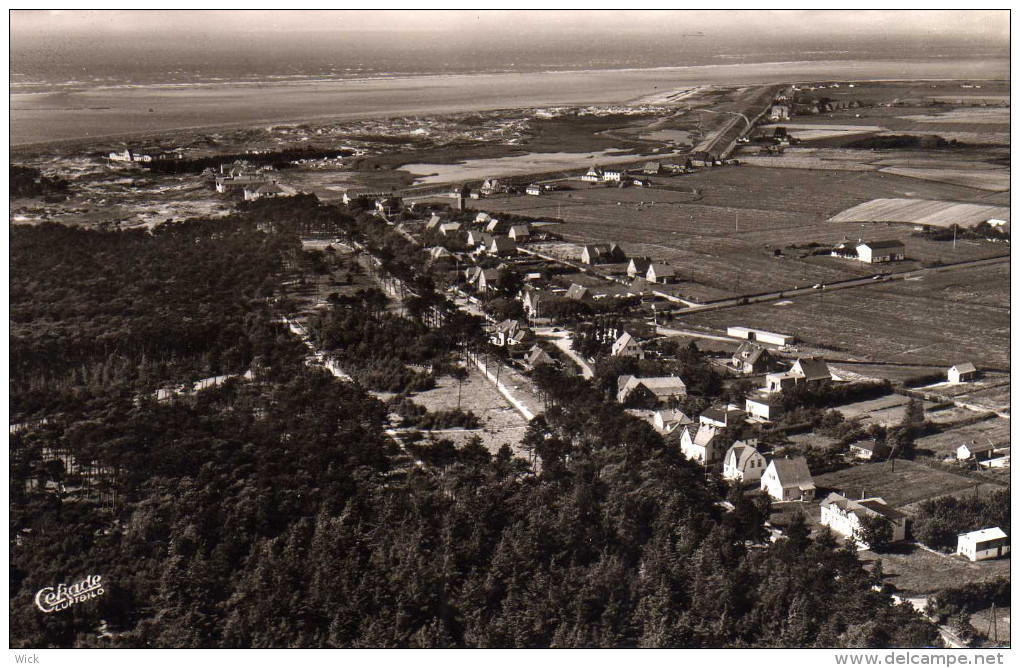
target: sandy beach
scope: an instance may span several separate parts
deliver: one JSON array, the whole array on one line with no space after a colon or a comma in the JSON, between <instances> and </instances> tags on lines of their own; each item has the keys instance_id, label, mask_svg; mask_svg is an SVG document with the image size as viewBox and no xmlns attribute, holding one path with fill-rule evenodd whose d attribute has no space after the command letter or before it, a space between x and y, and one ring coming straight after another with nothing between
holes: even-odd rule
<instances>
[{"instance_id":1,"label":"sandy beach","mask_svg":"<svg viewBox=\"0 0 1020 668\"><path fill-rule=\"evenodd\" d=\"M927 61L833 61L738 64L645 69L432 76L419 77L185 86L101 87L70 92L11 94L10 144L15 146L45 142L108 138L196 128L278 123L332 118L344 119L419 114L432 114L563 105L608 104L662 98L663 94L697 85L755 83L841 79L1009 79L1008 60L931 60Z\"/></svg>"}]
</instances>

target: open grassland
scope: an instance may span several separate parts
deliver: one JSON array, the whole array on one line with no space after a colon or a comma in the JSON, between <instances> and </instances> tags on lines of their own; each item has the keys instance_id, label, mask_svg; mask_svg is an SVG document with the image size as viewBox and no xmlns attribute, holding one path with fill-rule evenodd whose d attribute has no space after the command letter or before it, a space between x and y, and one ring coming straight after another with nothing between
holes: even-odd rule
<instances>
[{"instance_id":1,"label":"open grassland","mask_svg":"<svg viewBox=\"0 0 1020 668\"><path fill-rule=\"evenodd\" d=\"M882 172L924 180L964 186L972 188L997 192L1002 192L1010 190L1010 172L1006 170L993 170L981 169L975 170L953 169L939 169L900 167L884 167Z\"/></svg>"},{"instance_id":2,"label":"open grassland","mask_svg":"<svg viewBox=\"0 0 1020 668\"><path fill-rule=\"evenodd\" d=\"M950 270L926 274L921 280L894 281L884 284L881 290L915 299L920 298L936 298L951 302L974 305L981 305L1006 310L1010 309L1010 282L1011 268L1009 263ZM906 240L908 247L915 241L912 237Z\"/></svg>"},{"instance_id":3,"label":"open grassland","mask_svg":"<svg viewBox=\"0 0 1020 668\"><path fill-rule=\"evenodd\" d=\"M870 222L875 221L948 227L954 224L968 226L977 224L993 218L1010 221L1010 208L971 203L963 203L941 200L906 198L876 198L843 211L828 220L835 223Z\"/></svg>"},{"instance_id":4,"label":"open grassland","mask_svg":"<svg viewBox=\"0 0 1020 668\"><path fill-rule=\"evenodd\" d=\"M940 457L955 456L957 448L961 445L974 442L981 444L991 443L997 447L1004 447L1010 444L1010 419L995 417L972 424L957 427L944 432L920 438L916 442L916 448L923 450L930 450Z\"/></svg>"},{"instance_id":5,"label":"open grassland","mask_svg":"<svg viewBox=\"0 0 1020 668\"><path fill-rule=\"evenodd\" d=\"M886 581L896 587L901 596L925 596L950 587L956 587L969 582L980 582L1010 575L1010 558L976 562L972 562L954 555L932 553L918 546L907 546L907 553L891 553L878 555L868 552L861 552L862 558L873 559L880 556Z\"/></svg>"},{"instance_id":6,"label":"open grassland","mask_svg":"<svg viewBox=\"0 0 1020 668\"><path fill-rule=\"evenodd\" d=\"M837 471L815 476L814 481L821 497L831 491L837 491L851 498L859 498L861 494L870 497L877 496L883 498L892 507L901 508L931 498L974 488L978 481L963 475L928 466L921 462L906 460L896 460L895 466L885 462L871 462L859 464ZM981 483L983 489L989 489L989 483Z\"/></svg>"},{"instance_id":7,"label":"open grassland","mask_svg":"<svg viewBox=\"0 0 1020 668\"><path fill-rule=\"evenodd\" d=\"M995 607L995 628L992 627L992 608L982 610L971 615L970 624L978 633L986 639L985 646L992 646L987 644L993 640L1000 646L1010 646L1011 634L1011 607ZM1005 559L1007 567L1010 559Z\"/></svg>"},{"instance_id":8,"label":"open grassland","mask_svg":"<svg viewBox=\"0 0 1020 668\"><path fill-rule=\"evenodd\" d=\"M904 297L879 286L869 286L829 293L819 291L814 294L793 298L791 305L778 307L771 303L756 304L682 316L680 322L708 326L720 331L733 324L791 333L810 346L837 351L863 361L926 365L938 364L947 368L961 359L969 359L979 366L1009 369L1010 318L1008 312L998 308L946 301L936 297Z\"/></svg>"},{"instance_id":9,"label":"open grassland","mask_svg":"<svg viewBox=\"0 0 1020 668\"><path fill-rule=\"evenodd\" d=\"M774 258L774 250L812 243L831 246L847 236L875 239L904 238L910 260L952 262L1003 254L1002 247L987 241L952 244L907 237L904 228L885 225L827 223L826 218L876 195L924 195L974 199L988 194L983 191L874 172L849 173L836 170L794 170L733 165L678 177L655 177L652 182L697 189L702 199L688 203L677 201L677 192L658 188L600 188L554 192L542 197L504 196L470 202L472 207L496 213L503 211L540 218L558 218L565 222L550 228L569 241L580 243L619 242L629 255L647 255L678 267L683 280L681 293L699 300L799 287L874 274L879 271L917 269L917 262L903 262L884 268L827 257L799 257L811 251L784 251L783 259Z\"/></svg>"}]
</instances>

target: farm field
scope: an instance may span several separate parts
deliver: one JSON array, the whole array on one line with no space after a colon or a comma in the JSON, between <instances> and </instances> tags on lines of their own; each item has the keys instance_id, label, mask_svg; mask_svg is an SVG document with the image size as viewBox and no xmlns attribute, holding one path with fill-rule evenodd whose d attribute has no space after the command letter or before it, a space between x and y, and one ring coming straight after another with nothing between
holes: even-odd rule
<instances>
[{"instance_id":1,"label":"farm field","mask_svg":"<svg viewBox=\"0 0 1020 668\"><path fill-rule=\"evenodd\" d=\"M987 581L1003 576L1008 577L1010 573L1010 557L980 562L970 562L954 555L934 553L915 545L908 545L905 553L891 553L879 555L866 551L860 553L862 560L881 559L886 581L896 587L901 596L925 596L946 588L958 586L962 583Z\"/></svg>"},{"instance_id":2,"label":"farm field","mask_svg":"<svg viewBox=\"0 0 1020 668\"><path fill-rule=\"evenodd\" d=\"M919 438L916 442L916 448L923 450L931 450L937 457L956 456L956 448L963 444L975 441L982 444L990 442L997 447L1004 447L1010 444L1010 421L1004 418L994 417L987 420L964 426L957 427L945 432Z\"/></svg>"},{"instance_id":3,"label":"farm field","mask_svg":"<svg viewBox=\"0 0 1020 668\"><path fill-rule=\"evenodd\" d=\"M948 227L954 224L961 225L974 225L992 218L1010 221L1010 208L980 204L908 198L877 198L844 210L828 219L832 222L840 223L855 222L888 222Z\"/></svg>"},{"instance_id":4,"label":"farm field","mask_svg":"<svg viewBox=\"0 0 1020 668\"><path fill-rule=\"evenodd\" d=\"M921 280L892 281L881 286L881 290L911 298L937 298L945 301L987 306L1006 310L1010 309L1010 282L1011 268L1009 264L995 265L926 273ZM910 238L906 243L913 244L914 239Z\"/></svg>"},{"instance_id":5,"label":"farm field","mask_svg":"<svg viewBox=\"0 0 1020 668\"><path fill-rule=\"evenodd\" d=\"M672 179L699 190L703 198L693 203L675 202L676 192L654 188L596 189L551 193L544 197L504 196L471 202L472 207L494 213L502 211L541 218L557 218L566 221L553 229L567 240L579 243L618 242L629 255L646 255L675 264L683 279L681 293L701 301L732 295L793 288L877 273L874 266L826 257L793 257L801 253L785 252L783 259L775 259L774 251L808 243L830 246L849 236L881 239L905 235L903 229L884 225L842 225L827 223L825 218L876 194L936 194L971 199L987 194L982 191L873 172L854 173L848 180L846 172L736 166L715 169ZM1001 246L983 241L956 244L909 238L907 255L913 260L950 262L1002 254ZM916 263L898 262L896 270L917 269Z\"/></svg>"},{"instance_id":6,"label":"farm field","mask_svg":"<svg viewBox=\"0 0 1020 668\"><path fill-rule=\"evenodd\" d=\"M993 170L981 169L977 170L916 168L902 167L885 167L880 171L887 173L925 180L964 186L996 192L1002 192L1010 190L1010 172L1006 170Z\"/></svg>"},{"instance_id":7,"label":"farm field","mask_svg":"<svg viewBox=\"0 0 1020 668\"><path fill-rule=\"evenodd\" d=\"M1008 312L998 308L945 301L939 298L907 297L889 292L881 286L870 286L829 293L820 290L815 294L793 298L790 306L778 307L771 303L753 304L721 310L688 314L679 319L682 324L701 325L724 331L727 326L740 325L795 334L808 346L837 351L862 361L943 366L947 368L960 359L969 359L979 366L1009 369L1010 316Z\"/></svg>"},{"instance_id":8,"label":"farm field","mask_svg":"<svg viewBox=\"0 0 1020 668\"><path fill-rule=\"evenodd\" d=\"M858 498L863 492L867 497L877 496L882 498L891 506L909 512L904 506L951 493L971 489L979 482L966 476L930 467L919 461L896 460L894 468L884 462L872 462L857 464L848 468L815 476L814 481L819 491L818 495L821 499L831 491L838 491L851 498ZM987 489L990 483L981 482L982 488Z\"/></svg>"}]
</instances>

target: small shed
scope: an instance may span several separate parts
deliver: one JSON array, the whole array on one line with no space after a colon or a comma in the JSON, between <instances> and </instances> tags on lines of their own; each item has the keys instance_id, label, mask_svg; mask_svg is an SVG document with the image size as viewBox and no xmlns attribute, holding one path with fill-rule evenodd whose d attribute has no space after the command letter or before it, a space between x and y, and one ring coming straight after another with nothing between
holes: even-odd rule
<instances>
[{"instance_id":1,"label":"small shed","mask_svg":"<svg viewBox=\"0 0 1020 668\"><path fill-rule=\"evenodd\" d=\"M974 364L968 362L952 366L948 370L947 376L950 383L958 383L971 381L976 379L978 373Z\"/></svg>"}]
</instances>

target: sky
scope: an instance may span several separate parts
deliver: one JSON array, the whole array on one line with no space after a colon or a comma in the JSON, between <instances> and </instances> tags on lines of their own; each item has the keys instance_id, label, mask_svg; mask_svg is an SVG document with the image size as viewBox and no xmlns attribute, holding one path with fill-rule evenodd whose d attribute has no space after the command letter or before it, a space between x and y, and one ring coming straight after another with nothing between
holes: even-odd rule
<instances>
[{"instance_id":1,"label":"sky","mask_svg":"<svg viewBox=\"0 0 1020 668\"><path fill-rule=\"evenodd\" d=\"M874 37L907 35L1009 41L1009 12L1005 10L979 11L857 10L628 11L553 10L549 11L392 10L388 11L318 10L191 10L169 11L118 10L13 10L10 15L11 41L54 38L63 34L124 35L166 38L183 35L228 36L233 33L308 33L328 31L406 31L469 35L544 34L567 31L596 35L626 32L703 32L709 35L747 34L760 36L839 35L864 32Z\"/></svg>"}]
</instances>

